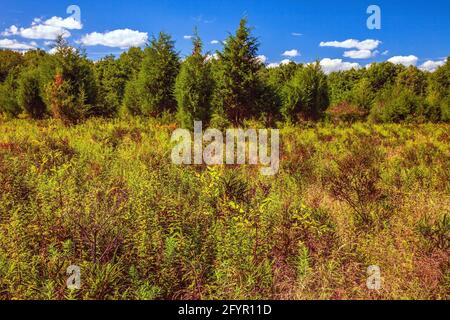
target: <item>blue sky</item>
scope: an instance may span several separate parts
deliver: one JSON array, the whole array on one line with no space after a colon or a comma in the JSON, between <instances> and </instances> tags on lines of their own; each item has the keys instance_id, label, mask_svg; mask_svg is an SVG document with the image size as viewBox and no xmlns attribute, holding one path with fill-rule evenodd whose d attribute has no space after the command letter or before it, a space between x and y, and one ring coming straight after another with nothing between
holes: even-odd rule
<instances>
[{"instance_id":1,"label":"blue sky","mask_svg":"<svg viewBox=\"0 0 450 320\"><path fill-rule=\"evenodd\" d=\"M187 36L192 34L193 27L197 26L205 44L205 50L212 52L221 48L221 44L210 44L214 40L223 41L228 33L235 30L241 17L246 16L261 44L259 53L265 56L266 64L275 64L287 59L299 62L321 60L339 69L357 65L364 66L373 62L389 60L400 63L422 66L427 62L431 69L450 54L450 0L411 1L395 0L348 0L344 1L270 0L215 0L203 1L199 0L121 1L117 0L105 1L51 1L14 0L1 2L0 8L0 47L23 49L38 46L44 48L56 28L63 28L70 41L85 48L90 58L96 60L109 53L118 54L131 44L142 44L147 37L162 30L171 34L181 55L189 54L191 43ZM370 4L377 4L381 9L381 30L369 30L366 24L369 14L365 13ZM71 15L66 13L67 6L78 5L81 11L81 25L76 25L67 20ZM357 40L343 42L350 39Z\"/></svg>"}]
</instances>

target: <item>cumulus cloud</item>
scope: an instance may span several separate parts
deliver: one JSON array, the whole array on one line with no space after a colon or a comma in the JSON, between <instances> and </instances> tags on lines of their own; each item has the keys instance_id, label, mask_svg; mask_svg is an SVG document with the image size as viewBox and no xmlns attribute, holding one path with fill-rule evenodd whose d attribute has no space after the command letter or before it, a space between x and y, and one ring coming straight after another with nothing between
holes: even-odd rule
<instances>
[{"instance_id":1,"label":"cumulus cloud","mask_svg":"<svg viewBox=\"0 0 450 320\"><path fill-rule=\"evenodd\" d=\"M300 33L294 32L290 34L293 36L296 37L304 36L302 35L304 34Z\"/></svg>"},{"instance_id":2,"label":"cumulus cloud","mask_svg":"<svg viewBox=\"0 0 450 320\"><path fill-rule=\"evenodd\" d=\"M300 56L300 54L298 50L294 49L286 51L281 55L288 57L292 57L291 58Z\"/></svg>"},{"instance_id":3,"label":"cumulus cloud","mask_svg":"<svg viewBox=\"0 0 450 320\"><path fill-rule=\"evenodd\" d=\"M344 57L350 58L353 59L368 59L376 56L376 55L380 52L376 50L372 52L371 50L352 50L344 52Z\"/></svg>"},{"instance_id":4,"label":"cumulus cloud","mask_svg":"<svg viewBox=\"0 0 450 320\"><path fill-rule=\"evenodd\" d=\"M349 49L368 50L373 50L377 48L382 42L378 40L370 39L369 39L362 41L357 40L353 39L347 39L349 40L341 41L342 42L336 41L322 42L320 43L320 47L332 47Z\"/></svg>"},{"instance_id":5,"label":"cumulus cloud","mask_svg":"<svg viewBox=\"0 0 450 320\"><path fill-rule=\"evenodd\" d=\"M216 53L212 54L213 55L209 54L206 57L206 61L217 60L219 59L219 55Z\"/></svg>"},{"instance_id":6,"label":"cumulus cloud","mask_svg":"<svg viewBox=\"0 0 450 320\"><path fill-rule=\"evenodd\" d=\"M323 70L326 74L329 74L333 72L341 71L345 71L353 69L359 69L360 65L357 63L344 62L342 59L335 59L325 58L320 61L320 64Z\"/></svg>"},{"instance_id":7,"label":"cumulus cloud","mask_svg":"<svg viewBox=\"0 0 450 320\"><path fill-rule=\"evenodd\" d=\"M17 26L13 25L4 31L1 35L8 36L20 36L24 38L31 39L38 39L53 40L57 38L57 36L61 35L65 38L70 37L71 33L67 30L61 27L54 26L41 24L35 24L28 28L18 28Z\"/></svg>"},{"instance_id":8,"label":"cumulus cloud","mask_svg":"<svg viewBox=\"0 0 450 320\"><path fill-rule=\"evenodd\" d=\"M220 43L221 42L217 40L213 40L210 42L212 45L216 45Z\"/></svg>"},{"instance_id":9,"label":"cumulus cloud","mask_svg":"<svg viewBox=\"0 0 450 320\"><path fill-rule=\"evenodd\" d=\"M81 23L72 17L64 18L55 16L51 18L46 20L45 21L39 18L35 18L31 24L31 26L27 28L20 28L14 25L11 26L4 31L1 35L8 36L18 36L29 39L35 39L54 40L57 36L61 35L66 38L71 36L71 33L67 30L80 30L84 27Z\"/></svg>"},{"instance_id":10,"label":"cumulus cloud","mask_svg":"<svg viewBox=\"0 0 450 320\"><path fill-rule=\"evenodd\" d=\"M0 48L14 50L19 50L19 51L36 49L37 44L35 43L25 44L27 43L21 43L16 40L6 39L0 39Z\"/></svg>"},{"instance_id":11,"label":"cumulus cloud","mask_svg":"<svg viewBox=\"0 0 450 320\"><path fill-rule=\"evenodd\" d=\"M148 33L127 29L120 29L112 31L103 33L94 32L83 36L79 42L80 43L86 46L94 46L99 45L109 47L114 47L124 49L131 47L138 47L144 45L148 40Z\"/></svg>"},{"instance_id":12,"label":"cumulus cloud","mask_svg":"<svg viewBox=\"0 0 450 320\"><path fill-rule=\"evenodd\" d=\"M419 58L413 55L408 55L410 56L395 56L387 60L387 61L392 63L395 64L400 64L406 66L406 67L411 66L416 66Z\"/></svg>"},{"instance_id":13,"label":"cumulus cloud","mask_svg":"<svg viewBox=\"0 0 450 320\"><path fill-rule=\"evenodd\" d=\"M193 38L193 36L191 35L186 35L183 37L185 40L189 40Z\"/></svg>"},{"instance_id":14,"label":"cumulus cloud","mask_svg":"<svg viewBox=\"0 0 450 320\"><path fill-rule=\"evenodd\" d=\"M292 62L290 59L285 59L280 62L278 63L271 63L267 65L267 68L275 68L281 66L279 65L284 65L288 64Z\"/></svg>"},{"instance_id":15,"label":"cumulus cloud","mask_svg":"<svg viewBox=\"0 0 450 320\"><path fill-rule=\"evenodd\" d=\"M55 16L47 20L42 23L44 25L63 28L65 29L74 30L72 29L80 30L84 27L83 26L79 20L78 22L75 18L71 17L65 18L66 19L59 17ZM41 23L41 19L35 19L35 22L40 23Z\"/></svg>"},{"instance_id":16,"label":"cumulus cloud","mask_svg":"<svg viewBox=\"0 0 450 320\"><path fill-rule=\"evenodd\" d=\"M445 60L437 61L428 60L418 67L423 71L433 72L436 71L439 67L444 65L445 64Z\"/></svg>"},{"instance_id":17,"label":"cumulus cloud","mask_svg":"<svg viewBox=\"0 0 450 320\"><path fill-rule=\"evenodd\" d=\"M264 55L259 55L258 57L257 55L257 60L262 63L265 64L267 61L267 57Z\"/></svg>"},{"instance_id":18,"label":"cumulus cloud","mask_svg":"<svg viewBox=\"0 0 450 320\"><path fill-rule=\"evenodd\" d=\"M389 54L389 50L385 50L383 53L382 51L382 55L385 56Z\"/></svg>"}]
</instances>

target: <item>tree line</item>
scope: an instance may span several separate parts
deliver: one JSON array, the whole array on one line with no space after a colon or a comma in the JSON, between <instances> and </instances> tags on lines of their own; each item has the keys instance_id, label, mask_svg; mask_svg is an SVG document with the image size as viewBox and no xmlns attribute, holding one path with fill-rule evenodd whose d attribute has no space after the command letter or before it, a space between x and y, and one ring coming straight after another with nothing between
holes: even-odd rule
<instances>
[{"instance_id":1,"label":"tree line","mask_svg":"<svg viewBox=\"0 0 450 320\"><path fill-rule=\"evenodd\" d=\"M112 55L95 62L89 60L83 51L72 47L60 36L56 41L51 54L39 49L21 53L8 50L0 50L0 114L4 117L27 117L35 119L56 118L67 124L78 123L90 117L116 117L129 115L156 117L174 114L183 127L191 128L195 119L220 127L242 124L251 118L273 126L278 121L293 123L326 119L339 122L347 122L368 120L378 122L425 122L450 122L450 56L442 67L432 73L423 71L414 66L407 67L386 62L373 64L367 68L336 72L326 75L318 62L307 64L289 63L273 68L267 68L258 57L259 41L252 34L246 19L242 19L236 32L228 36L222 50L213 55L204 52L202 40L195 31L192 53L182 61L170 35L162 32L157 36L153 36L145 48L131 48L116 58Z\"/></svg>"}]
</instances>

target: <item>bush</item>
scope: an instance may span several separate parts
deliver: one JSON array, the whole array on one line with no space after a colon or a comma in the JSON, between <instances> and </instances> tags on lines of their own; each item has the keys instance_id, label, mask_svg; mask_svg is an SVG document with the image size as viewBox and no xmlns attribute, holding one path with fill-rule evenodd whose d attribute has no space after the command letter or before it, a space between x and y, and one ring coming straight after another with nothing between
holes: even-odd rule
<instances>
[{"instance_id":1,"label":"bush","mask_svg":"<svg viewBox=\"0 0 450 320\"><path fill-rule=\"evenodd\" d=\"M407 89L397 87L395 88L386 90L378 97L372 110L371 111L370 117L373 121L380 122L392 122L396 123L404 121L412 121L424 103L424 99L417 96L412 92Z\"/></svg>"},{"instance_id":2,"label":"bush","mask_svg":"<svg viewBox=\"0 0 450 320\"><path fill-rule=\"evenodd\" d=\"M31 118L36 119L41 119L46 115L47 109L45 102L43 100L42 95L40 89L40 83L39 74L34 70L27 70L21 74L19 81L18 96L18 100L21 107Z\"/></svg>"},{"instance_id":3,"label":"bush","mask_svg":"<svg viewBox=\"0 0 450 320\"><path fill-rule=\"evenodd\" d=\"M194 46L193 53L182 63L181 70L177 78L175 86L175 95L178 105L177 117L183 127L192 129L195 121L202 121L206 125L210 118L213 83L210 70L210 65L202 54L202 42L197 35L193 41Z\"/></svg>"},{"instance_id":4,"label":"bush","mask_svg":"<svg viewBox=\"0 0 450 320\"><path fill-rule=\"evenodd\" d=\"M17 100L17 84L12 75L9 75L4 83L0 83L0 113L4 114L8 117L15 117L19 115L22 111L21 107Z\"/></svg>"},{"instance_id":5,"label":"bush","mask_svg":"<svg viewBox=\"0 0 450 320\"><path fill-rule=\"evenodd\" d=\"M284 117L287 119L293 120L297 118L302 118L308 120L316 120L321 117L323 113L329 105L328 94L328 86L326 77L321 68L319 63L314 63L298 70L292 80L287 85L283 91L283 95L284 99L282 111Z\"/></svg>"}]
</instances>

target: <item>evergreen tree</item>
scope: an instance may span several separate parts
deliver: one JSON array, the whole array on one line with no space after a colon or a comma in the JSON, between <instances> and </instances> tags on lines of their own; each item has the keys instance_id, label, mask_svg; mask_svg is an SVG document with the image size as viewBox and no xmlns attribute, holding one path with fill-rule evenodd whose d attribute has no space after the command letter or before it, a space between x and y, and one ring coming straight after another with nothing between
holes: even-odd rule
<instances>
[{"instance_id":1,"label":"evergreen tree","mask_svg":"<svg viewBox=\"0 0 450 320\"><path fill-rule=\"evenodd\" d=\"M289 120L297 120L294 118L299 117L308 120L318 119L326 109L329 103L327 77L323 72L319 63L309 65L297 71L295 75L285 88L283 96L284 96L284 102L282 112L284 117Z\"/></svg>"},{"instance_id":2,"label":"evergreen tree","mask_svg":"<svg viewBox=\"0 0 450 320\"><path fill-rule=\"evenodd\" d=\"M19 115L22 111L19 104L17 100L17 81L15 80L16 76L11 72L6 78L4 82L0 84L0 115L5 115L8 117L15 117Z\"/></svg>"},{"instance_id":3,"label":"evergreen tree","mask_svg":"<svg viewBox=\"0 0 450 320\"><path fill-rule=\"evenodd\" d=\"M256 38L252 36L246 19L241 19L239 28L234 36L232 34L227 38L223 52L218 52L218 62L214 72L216 80L216 88L214 96L214 103L215 113L222 114L235 124L241 124L244 119L255 115L263 91L261 85L261 81L258 75L259 70L262 68L262 64L257 57L258 48L259 44Z\"/></svg>"},{"instance_id":4,"label":"evergreen tree","mask_svg":"<svg viewBox=\"0 0 450 320\"><path fill-rule=\"evenodd\" d=\"M138 93L140 101L140 113L146 115L155 116L159 116L165 111L176 111L176 101L174 97L174 87L176 78L178 74L180 65L178 53L175 51L174 42L168 34L161 32L158 38L153 37L149 46L144 51L144 57L141 70L137 81L137 85L131 85L127 87ZM135 101L135 97L127 97L126 102ZM127 105L128 109L132 109L135 107ZM128 91L128 95L135 93Z\"/></svg>"},{"instance_id":5,"label":"evergreen tree","mask_svg":"<svg viewBox=\"0 0 450 320\"><path fill-rule=\"evenodd\" d=\"M175 95L178 105L177 117L184 128L192 128L195 121L201 121L205 122L209 121L213 85L213 81L211 77L210 69L210 65L207 61L206 56L202 54L202 43L196 31L193 40L193 53L182 64L181 69L176 81L175 90Z\"/></svg>"},{"instance_id":6,"label":"evergreen tree","mask_svg":"<svg viewBox=\"0 0 450 320\"><path fill-rule=\"evenodd\" d=\"M98 87L97 104L97 115L105 116L108 117L116 115L122 103L126 84L128 77L118 60L114 60L114 56L110 55L102 59L95 64L95 74Z\"/></svg>"},{"instance_id":7,"label":"evergreen tree","mask_svg":"<svg viewBox=\"0 0 450 320\"><path fill-rule=\"evenodd\" d=\"M56 73L52 82L47 87L47 101L51 106L51 110L56 118L60 118L66 123L76 123L88 116L101 114L101 110L97 109L95 105L97 93L97 88L95 82L95 78L92 63L87 60L85 55L78 50L70 46L62 37L58 37L55 44L55 50L54 59L56 67Z\"/></svg>"},{"instance_id":8,"label":"evergreen tree","mask_svg":"<svg viewBox=\"0 0 450 320\"><path fill-rule=\"evenodd\" d=\"M19 67L23 64L24 60L24 58L22 54L18 52L10 50L6 50L0 49L0 83L5 81L8 76L15 68Z\"/></svg>"},{"instance_id":9,"label":"evergreen tree","mask_svg":"<svg viewBox=\"0 0 450 320\"><path fill-rule=\"evenodd\" d=\"M441 120L446 122L450 121L450 57L448 57L446 63L442 66L437 69L431 76L431 80L430 89L428 95L428 100L430 104L436 108L440 109Z\"/></svg>"},{"instance_id":10,"label":"evergreen tree","mask_svg":"<svg viewBox=\"0 0 450 320\"><path fill-rule=\"evenodd\" d=\"M17 95L19 104L24 111L31 117L34 119L40 119L44 117L46 113L46 105L42 97L40 86L40 81L38 71L38 69L34 68L26 70L21 74L19 81L18 91Z\"/></svg>"},{"instance_id":11,"label":"evergreen tree","mask_svg":"<svg viewBox=\"0 0 450 320\"><path fill-rule=\"evenodd\" d=\"M141 69L144 54L140 47L131 47L128 51L121 54L118 60L121 69L127 77L127 80L132 80L136 79Z\"/></svg>"}]
</instances>

